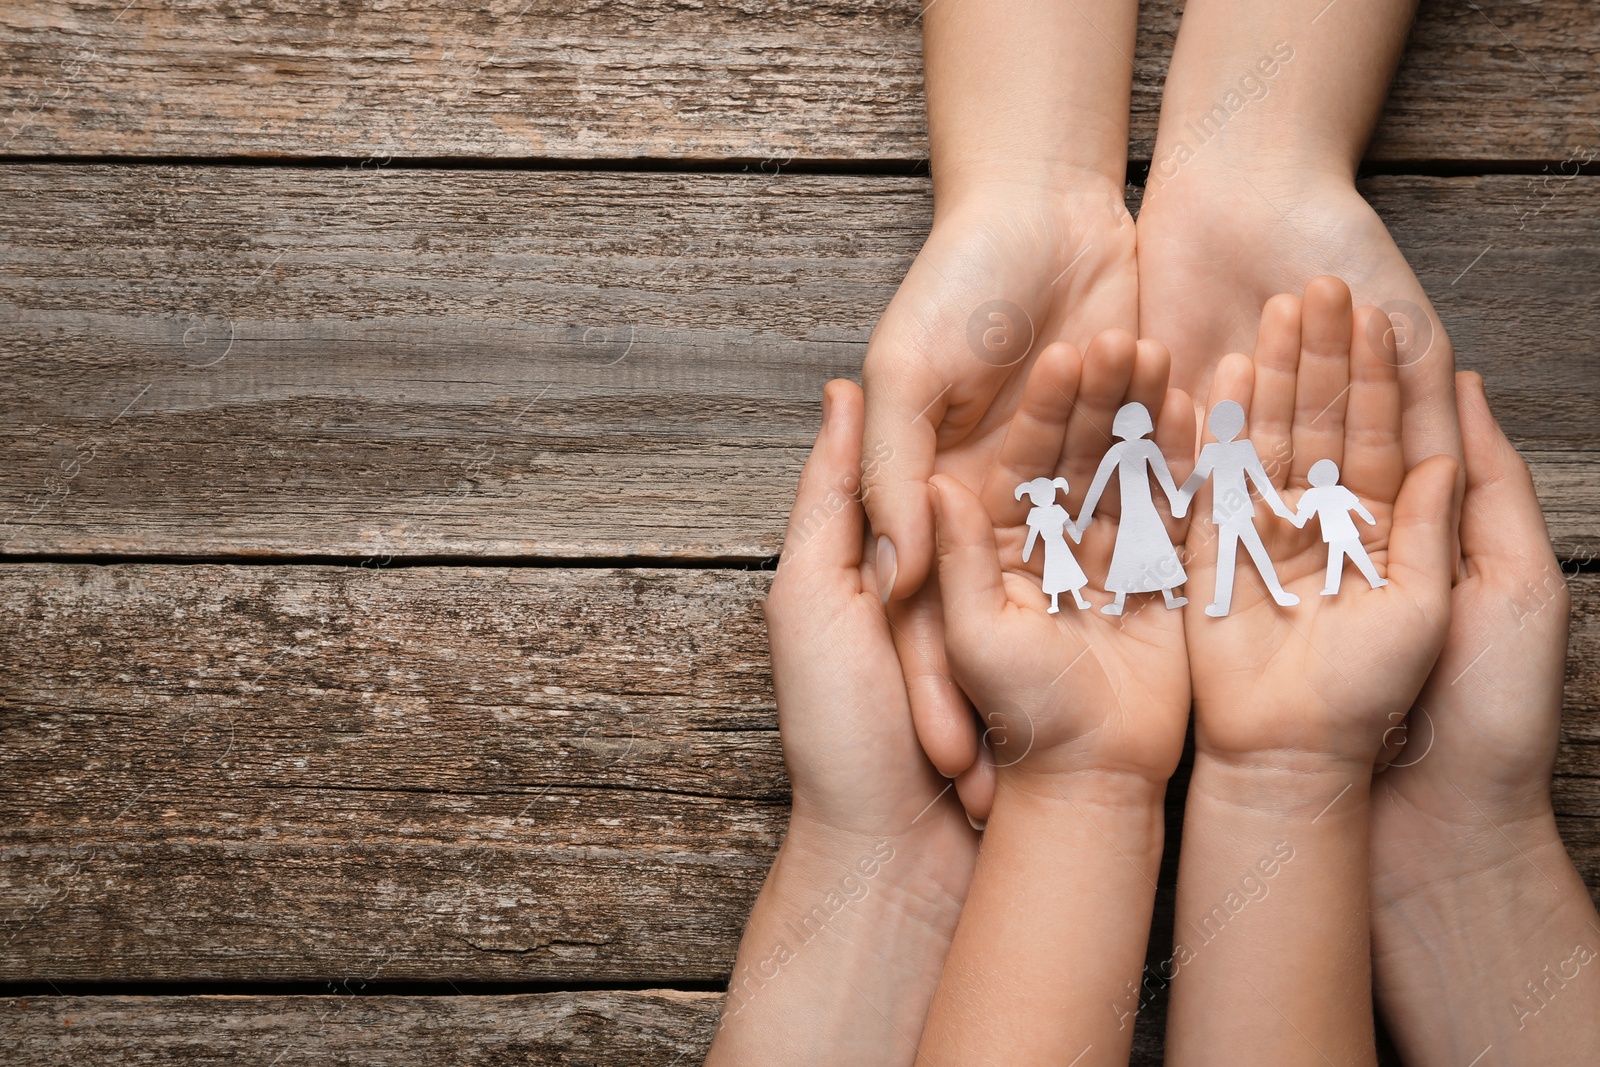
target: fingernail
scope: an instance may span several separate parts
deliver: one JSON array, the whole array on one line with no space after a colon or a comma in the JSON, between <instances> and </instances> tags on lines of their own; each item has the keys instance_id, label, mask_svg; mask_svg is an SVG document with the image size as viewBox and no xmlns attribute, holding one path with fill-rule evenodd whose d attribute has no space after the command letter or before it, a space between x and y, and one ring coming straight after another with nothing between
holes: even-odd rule
<instances>
[{"instance_id":1,"label":"fingernail","mask_svg":"<svg viewBox=\"0 0 1600 1067\"><path fill-rule=\"evenodd\" d=\"M880 603L886 606L890 600L897 575L897 560L896 551L892 542L887 535L880 535L877 541L875 560L876 573L880 589Z\"/></svg>"},{"instance_id":2,"label":"fingernail","mask_svg":"<svg viewBox=\"0 0 1600 1067\"><path fill-rule=\"evenodd\" d=\"M977 820L969 813L967 813L967 820L974 830L981 833L985 830L987 820Z\"/></svg>"}]
</instances>

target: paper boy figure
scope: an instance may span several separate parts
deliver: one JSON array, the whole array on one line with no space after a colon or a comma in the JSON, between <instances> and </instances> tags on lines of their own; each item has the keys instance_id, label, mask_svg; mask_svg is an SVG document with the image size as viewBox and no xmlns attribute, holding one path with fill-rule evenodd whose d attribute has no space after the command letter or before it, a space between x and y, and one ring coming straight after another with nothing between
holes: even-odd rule
<instances>
[{"instance_id":1,"label":"paper boy figure","mask_svg":"<svg viewBox=\"0 0 1600 1067\"><path fill-rule=\"evenodd\" d=\"M1230 610L1238 545L1243 542L1276 603L1286 607L1299 603L1299 597L1283 589L1253 521L1255 511L1250 492L1251 483L1276 514L1293 522L1294 516L1281 499L1267 475L1255 447L1249 439L1236 440L1246 425L1243 407L1235 401L1225 400L1213 407L1208 424L1217 441L1203 446L1193 472L1182 488L1173 513L1182 518L1194 494L1209 476L1213 476L1213 518L1218 530L1216 584L1213 601L1204 608L1207 616L1224 617Z\"/></svg>"},{"instance_id":2,"label":"paper boy figure","mask_svg":"<svg viewBox=\"0 0 1600 1067\"><path fill-rule=\"evenodd\" d=\"M1076 542L1081 542L1081 532L1072 522L1066 509L1054 501L1057 488L1064 492L1070 488L1066 479L1041 477L1017 486L1014 494L1019 500L1026 494L1034 505L1026 518L1029 531L1022 553L1023 562L1027 562L1037 541L1043 537L1044 552L1043 590L1051 597L1048 613L1059 612L1058 595L1062 592L1071 592L1079 609L1088 609L1090 605L1080 592L1087 583L1087 578L1072 553L1063 535L1063 530Z\"/></svg>"},{"instance_id":3,"label":"paper boy figure","mask_svg":"<svg viewBox=\"0 0 1600 1067\"><path fill-rule=\"evenodd\" d=\"M1322 539L1328 545L1329 555L1323 597L1339 592L1345 558L1349 558L1366 578L1373 589L1387 584L1386 579L1380 577L1362 544L1359 532L1351 516L1352 511L1370 525L1376 525L1376 520L1353 492L1338 484L1339 474L1337 466L1332 460L1324 459L1314 464L1308 473L1309 489L1302 495L1293 522L1301 529L1314 515L1319 521Z\"/></svg>"}]
</instances>

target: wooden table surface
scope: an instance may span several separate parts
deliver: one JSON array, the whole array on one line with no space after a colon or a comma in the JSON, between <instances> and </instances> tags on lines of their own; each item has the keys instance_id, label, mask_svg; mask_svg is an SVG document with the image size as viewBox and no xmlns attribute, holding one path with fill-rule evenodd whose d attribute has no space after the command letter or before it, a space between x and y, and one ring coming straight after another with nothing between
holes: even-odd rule
<instances>
[{"instance_id":1,"label":"wooden table surface","mask_svg":"<svg viewBox=\"0 0 1600 1067\"><path fill-rule=\"evenodd\" d=\"M691 1065L707 1045L744 918L786 823L786 794L759 607L824 380L857 374L869 333L931 219L915 3L494 0L482 11L443 1L15 0L0 11L0 368L0 1061L291 1065L394 1063ZM1586 0L1425 0L1363 182L1448 324L1461 366L1484 372L1511 435L1532 462L1576 602L1556 800L1563 832L1591 889L1600 883L1600 180L1600 11ZM1132 155L1146 160L1180 4L1146 0L1136 62ZM1161 1003L1141 1020L1136 1063L1160 1062ZM1152 953L1170 938L1173 865L1169 854Z\"/></svg>"}]
</instances>

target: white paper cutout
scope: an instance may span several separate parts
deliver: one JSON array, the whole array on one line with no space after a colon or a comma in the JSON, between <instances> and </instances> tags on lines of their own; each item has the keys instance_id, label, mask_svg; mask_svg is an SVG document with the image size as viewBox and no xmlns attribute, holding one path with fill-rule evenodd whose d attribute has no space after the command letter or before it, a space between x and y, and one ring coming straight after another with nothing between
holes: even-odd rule
<instances>
[{"instance_id":1,"label":"white paper cutout","mask_svg":"<svg viewBox=\"0 0 1600 1067\"><path fill-rule=\"evenodd\" d=\"M1114 601L1101 609L1107 615L1121 615L1128 593L1161 591L1168 609L1185 605L1188 598L1174 596L1173 590L1185 583L1187 575L1153 501L1149 478L1152 472L1176 510L1179 496L1168 467L1158 447L1146 437L1154 428L1148 411L1141 403L1129 403L1120 408L1113 422L1113 434L1120 439L1108 449L1091 484L1078 520L1079 530L1086 529L1113 470L1118 472L1121 514L1111 563L1103 588L1114 595Z\"/></svg>"},{"instance_id":2,"label":"white paper cutout","mask_svg":"<svg viewBox=\"0 0 1600 1067\"><path fill-rule=\"evenodd\" d=\"M1183 517L1195 493L1209 476L1213 478L1213 519L1218 529L1216 579L1213 602L1205 607L1207 616L1224 617L1230 612L1236 557L1242 541L1277 604L1288 607L1299 603L1299 597L1284 590L1254 524L1255 509L1249 492L1252 483L1273 512L1293 523L1295 517L1282 500L1267 475L1253 443L1246 437L1240 438L1245 426L1244 408L1232 399L1219 402L1211 411L1208 424L1217 440L1202 447L1195 469L1180 491L1181 500L1174 502L1174 515Z\"/></svg>"},{"instance_id":3,"label":"white paper cutout","mask_svg":"<svg viewBox=\"0 0 1600 1067\"><path fill-rule=\"evenodd\" d=\"M1078 609L1088 609L1090 605L1080 592L1088 580L1063 536L1063 532L1071 536L1074 543L1081 543L1081 530L1073 523L1066 509L1055 502L1056 490L1069 491L1067 479L1041 477L1016 486L1015 496L1019 501L1026 494L1034 506L1026 517L1029 531L1022 553L1023 562L1027 562L1037 541L1043 540L1044 556L1043 589L1051 598L1049 613L1059 612L1058 596L1062 592L1071 592Z\"/></svg>"},{"instance_id":4,"label":"white paper cutout","mask_svg":"<svg viewBox=\"0 0 1600 1067\"><path fill-rule=\"evenodd\" d=\"M1352 511L1370 525L1376 525L1376 520L1353 492L1338 483L1339 471L1333 460L1323 459L1313 465L1307 475L1310 486L1301 497L1292 522L1301 529L1314 515L1319 521L1322 540L1327 544L1329 553L1323 596L1335 595L1339 591L1345 558L1351 560L1374 589L1387 584L1387 580L1379 576L1361 541L1360 534L1351 516Z\"/></svg>"}]
</instances>

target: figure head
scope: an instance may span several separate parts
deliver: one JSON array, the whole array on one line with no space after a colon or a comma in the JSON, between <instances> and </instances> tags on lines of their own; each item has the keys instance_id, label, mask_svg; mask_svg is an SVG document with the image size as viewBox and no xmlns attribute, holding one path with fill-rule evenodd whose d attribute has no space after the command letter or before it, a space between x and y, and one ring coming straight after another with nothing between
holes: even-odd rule
<instances>
[{"instance_id":1,"label":"figure head","mask_svg":"<svg viewBox=\"0 0 1600 1067\"><path fill-rule=\"evenodd\" d=\"M1322 459L1313 464L1308 473L1309 484L1314 487L1325 487L1337 484L1339 477L1339 469L1332 459Z\"/></svg>"},{"instance_id":2,"label":"figure head","mask_svg":"<svg viewBox=\"0 0 1600 1067\"><path fill-rule=\"evenodd\" d=\"M1218 403L1211 411L1208 424L1213 434L1219 442L1225 443L1233 441L1243 429L1245 422L1244 410L1238 402L1231 400L1225 400Z\"/></svg>"},{"instance_id":3,"label":"figure head","mask_svg":"<svg viewBox=\"0 0 1600 1067\"><path fill-rule=\"evenodd\" d=\"M1153 425L1147 409L1142 403L1130 402L1119 409L1114 419L1113 434L1120 439L1129 440L1142 438L1152 431Z\"/></svg>"},{"instance_id":4,"label":"figure head","mask_svg":"<svg viewBox=\"0 0 1600 1067\"><path fill-rule=\"evenodd\" d=\"M1069 490L1067 479L1059 477L1055 478L1040 477L1018 485L1015 491L1015 498L1020 500L1026 495L1034 506L1041 507L1054 503L1056 490L1060 489L1063 493Z\"/></svg>"}]
</instances>

